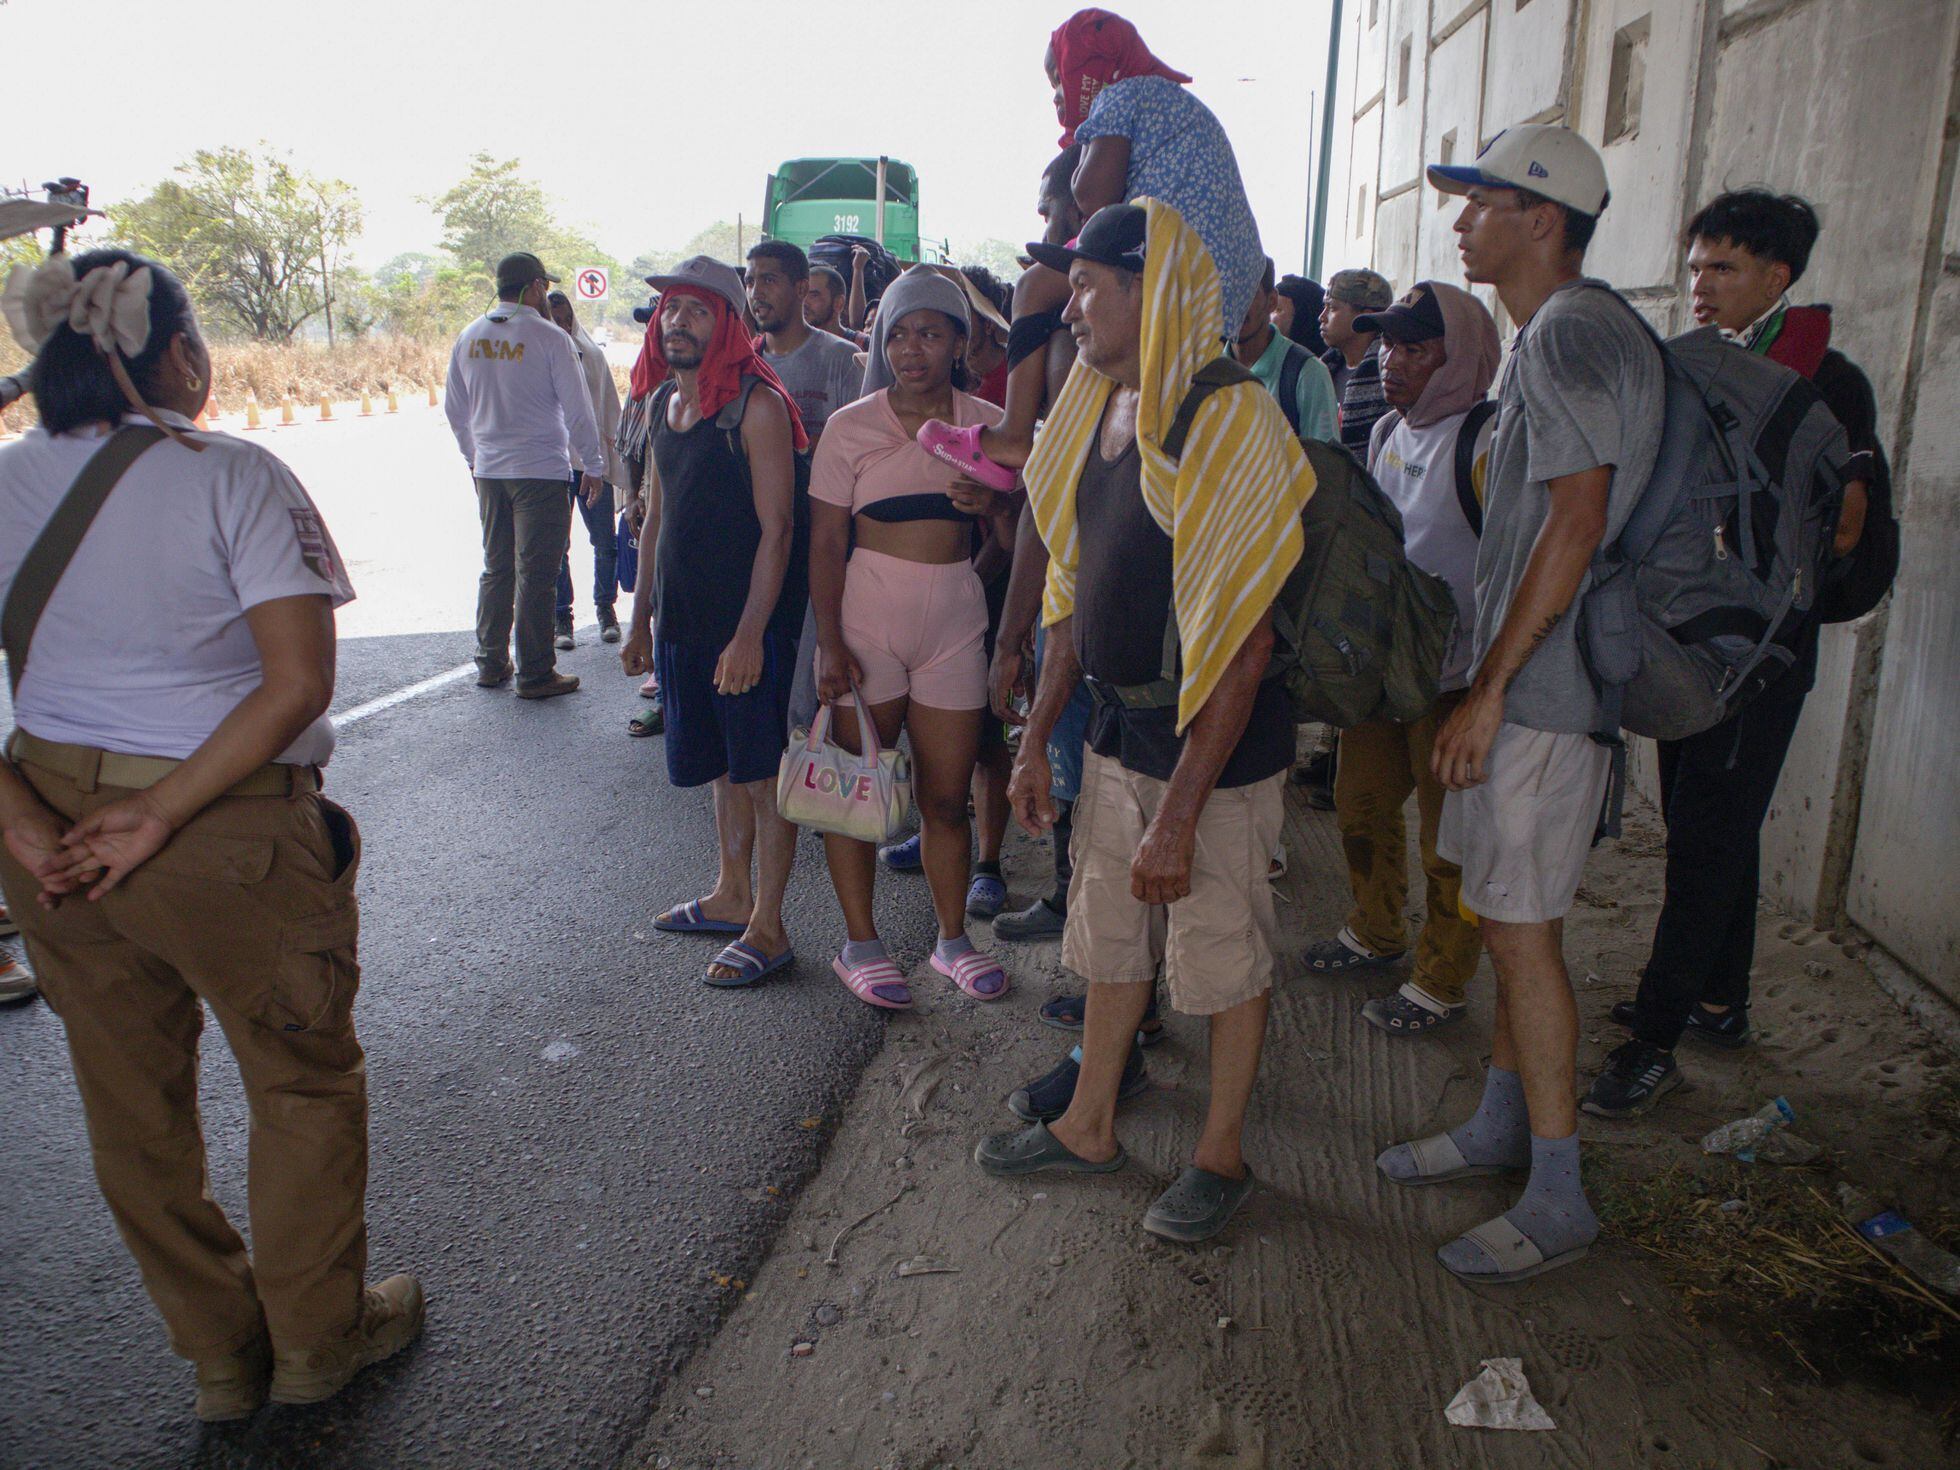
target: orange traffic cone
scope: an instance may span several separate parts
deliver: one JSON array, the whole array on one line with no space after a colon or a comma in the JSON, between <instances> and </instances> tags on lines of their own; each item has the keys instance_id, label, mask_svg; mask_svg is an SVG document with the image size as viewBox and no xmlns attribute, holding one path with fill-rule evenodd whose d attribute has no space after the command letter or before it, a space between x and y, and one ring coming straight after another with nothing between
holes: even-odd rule
<instances>
[{"instance_id":1,"label":"orange traffic cone","mask_svg":"<svg viewBox=\"0 0 1960 1470\"><path fill-rule=\"evenodd\" d=\"M438 406L440 400L439 399L437 386L433 382L429 385L428 392L428 402L429 406Z\"/></svg>"},{"instance_id":2,"label":"orange traffic cone","mask_svg":"<svg viewBox=\"0 0 1960 1470\"><path fill-rule=\"evenodd\" d=\"M245 411L247 421L245 426L248 431L264 430L265 426L262 421L261 408L254 389L248 389Z\"/></svg>"},{"instance_id":3,"label":"orange traffic cone","mask_svg":"<svg viewBox=\"0 0 1960 1470\"><path fill-rule=\"evenodd\" d=\"M281 426L290 426L296 423L296 402L294 396L289 392L283 396L281 404Z\"/></svg>"},{"instance_id":4,"label":"orange traffic cone","mask_svg":"<svg viewBox=\"0 0 1960 1470\"><path fill-rule=\"evenodd\" d=\"M386 391L386 411L391 414L398 412L399 408L396 391L390 386Z\"/></svg>"},{"instance_id":5,"label":"orange traffic cone","mask_svg":"<svg viewBox=\"0 0 1960 1470\"><path fill-rule=\"evenodd\" d=\"M323 423L333 421L332 403L327 394L322 392L319 399L319 421Z\"/></svg>"},{"instance_id":6,"label":"orange traffic cone","mask_svg":"<svg viewBox=\"0 0 1960 1470\"><path fill-rule=\"evenodd\" d=\"M360 400L360 417L373 416L373 409L371 397L368 388L364 385L361 391Z\"/></svg>"}]
</instances>

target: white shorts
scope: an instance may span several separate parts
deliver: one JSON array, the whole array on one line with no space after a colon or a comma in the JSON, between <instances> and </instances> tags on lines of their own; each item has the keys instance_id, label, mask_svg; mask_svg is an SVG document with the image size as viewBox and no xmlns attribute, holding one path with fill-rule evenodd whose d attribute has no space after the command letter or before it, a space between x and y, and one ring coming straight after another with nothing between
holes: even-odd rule
<instances>
[{"instance_id":1,"label":"white shorts","mask_svg":"<svg viewBox=\"0 0 1960 1470\"><path fill-rule=\"evenodd\" d=\"M1446 793L1437 840L1438 855L1462 866L1461 905L1481 917L1508 923L1540 923L1562 918L1572 905L1602 809L1611 766L1611 751L1585 734L1545 732L1505 722L1500 728L1485 761L1487 780L1477 787Z\"/></svg>"}]
</instances>

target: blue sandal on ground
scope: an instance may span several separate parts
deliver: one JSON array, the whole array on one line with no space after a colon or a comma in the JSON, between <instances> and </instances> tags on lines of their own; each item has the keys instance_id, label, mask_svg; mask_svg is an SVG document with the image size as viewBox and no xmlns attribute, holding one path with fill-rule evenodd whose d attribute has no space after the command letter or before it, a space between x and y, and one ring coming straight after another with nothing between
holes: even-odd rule
<instances>
[{"instance_id":1,"label":"blue sandal on ground","mask_svg":"<svg viewBox=\"0 0 1960 1470\"><path fill-rule=\"evenodd\" d=\"M1204 1242L1222 1231L1253 1188L1254 1180L1250 1169L1237 1181L1193 1165L1186 1167L1175 1182L1151 1205L1144 1218L1143 1229L1160 1237L1182 1243Z\"/></svg>"},{"instance_id":2,"label":"blue sandal on ground","mask_svg":"<svg viewBox=\"0 0 1960 1470\"><path fill-rule=\"evenodd\" d=\"M653 920L653 928L663 932L685 934L740 934L746 932L748 923L708 918L702 912L702 900L694 899L681 904L659 915Z\"/></svg>"},{"instance_id":3,"label":"blue sandal on ground","mask_svg":"<svg viewBox=\"0 0 1960 1470\"><path fill-rule=\"evenodd\" d=\"M1079 1032L1083 1029L1087 995L1078 994L1061 996L1043 1004L1038 1011L1038 1018L1043 1024L1059 1030ZM1137 1034L1138 1045L1150 1047L1166 1039L1168 1031L1160 1022L1157 1002L1154 995L1144 1014L1142 1027Z\"/></svg>"},{"instance_id":4,"label":"blue sandal on ground","mask_svg":"<svg viewBox=\"0 0 1960 1470\"><path fill-rule=\"evenodd\" d=\"M771 959L747 943L736 940L723 948L703 974L704 984L719 988L738 988L752 984L792 965L795 957L792 949ZM719 976L712 972L716 965L735 970L735 975Z\"/></svg>"},{"instance_id":5,"label":"blue sandal on ground","mask_svg":"<svg viewBox=\"0 0 1960 1470\"><path fill-rule=\"evenodd\" d=\"M879 857L891 871L906 873L917 873L923 870L921 843L921 834L916 833L899 842L880 849Z\"/></svg>"},{"instance_id":6,"label":"blue sandal on ground","mask_svg":"<svg viewBox=\"0 0 1960 1470\"><path fill-rule=\"evenodd\" d=\"M1030 1122L1049 1122L1063 1116L1072 1100L1081 1069L1080 1047L1076 1047L1050 1072L1013 1092L1008 1099L1008 1108L1018 1117ZM1149 1079L1140 1047L1134 1044L1127 1057L1119 1085L1117 1100L1119 1106L1149 1090Z\"/></svg>"},{"instance_id":7,"label":"blue sandal on ground","mask_svg":"<svg viewBox=\"0 0 1960 1470\"><path fill-rule=\"evenodd\" d=\"M993 920L1004 910L1008 894L1004 881L999 875L991 873L977 873L972 877L966 899L966 912L971 917L982 920Z\"/></svg>"}]
</instances>

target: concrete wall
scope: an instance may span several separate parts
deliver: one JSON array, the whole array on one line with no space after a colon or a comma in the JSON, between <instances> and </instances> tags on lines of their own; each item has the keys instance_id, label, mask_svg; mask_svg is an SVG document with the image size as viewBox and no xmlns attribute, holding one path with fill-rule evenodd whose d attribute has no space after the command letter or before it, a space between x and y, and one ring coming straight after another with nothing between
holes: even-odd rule
<instances>
[{"instance_id":1,"label":"concrete wall","mask_svg":"<svg viewBox=\"0 0 1960 1470\"><path fill-rule=\"evenodd\" d=\"M1614 192L1587 265L1622 288L1663 331L1689 327L1680 231L1699 203L1722 189L1760 182L1801 193L1818 205L1826 232L1796 298L1835 304L1836 342L1872 377L1897 474L1906 564L1889 604L1855 626L1826 629L1820 671L1765 831L1764 892L1794 913L1829 927L1849 917L1947 999L1960 1003L1960 583L1945 571L1960 534L1960 218L1953 196L1960 143L1960 7L1949 0L1348 0L1338 101L1347 128L1336 136L1326 271L1366 262L1403 288L1419 277L1461 279L1449 225L1454 213L1420 178L1424 163L1467 158L1505 126L1526 121L1566 121L1601 146Z\"/></svg>"}]
</instances>

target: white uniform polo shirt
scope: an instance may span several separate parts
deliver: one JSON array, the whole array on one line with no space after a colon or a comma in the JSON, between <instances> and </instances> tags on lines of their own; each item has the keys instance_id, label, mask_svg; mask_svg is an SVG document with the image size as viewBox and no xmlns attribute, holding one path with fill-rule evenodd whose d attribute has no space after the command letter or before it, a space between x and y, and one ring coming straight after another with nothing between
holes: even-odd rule
<instances>
[{"instance_id":1,"label":"white uniform polo shirt","mask_svg":"<svg viewBox=\"0 0 1960 1470\"><path fill-rule=\"evenodd\" d=\"M262 668L244 613L258 604L289 596L324 595L338 608L355 596L339 554L314 503L284 464L259 445L218 433L195 433L201 454L166 439L146 450L118 481L59 581L35 629L15 703L18 726L39 738L131 754L187 759L262 680ZM31 546L104 438L86 430L55 437L39 426L0 450L0 605ZM325 764L334 746L334 728L323 714L277 760L302 765ZM160 410L161 419L186 432L190 421Z\"/></svg>"},{"instance_id":2,"label":"white uniform polo shirt","mask_svg":"<svg viewBox=\"0 0 1960 1470\"><path fill-rule=\"evenodd\" d=\"M463 456L477 479L565 479L568 464L603 478L607 465L585 379L571 337L527 305L501 301L462 333L453 351L446 387L445 410Z\"/></svg>"}]
</instances>

